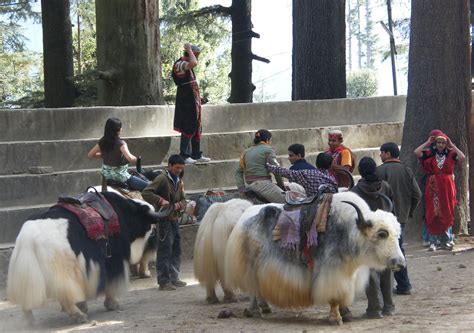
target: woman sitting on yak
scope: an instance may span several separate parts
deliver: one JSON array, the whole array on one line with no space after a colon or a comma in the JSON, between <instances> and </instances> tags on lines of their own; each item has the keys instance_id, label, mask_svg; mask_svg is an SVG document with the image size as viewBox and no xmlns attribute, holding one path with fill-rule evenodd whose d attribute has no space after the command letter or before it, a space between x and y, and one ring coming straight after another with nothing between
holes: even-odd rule
<instances>
[{"instance_id":1,"label":"woman sitting on yak","mask_svg":"<svg viewBox=\"0 0 474 333\"><path fill-rule=\"evenodd\" d=\"M137 157L131 154L125 141L120 138L120 136L122 129L122 122L117 118L108 118L106 122L103 136L93 148L88 152L88 158L93 159L95 158L104 160L103 161L101 172L104 177L108 180L124 183L131 189L141 191L148 185L148 182L138 177L131 175L128 171L128 163L137 163Z\"/></svg>"},{"instance_id":2,"label":"woman sitting on yak","mask_svg":"<svg viewBox=\"0 0 474 333\"><path fill-rule=\"evenodd\" d=\"M265 129L260 129L255 133L254 144L243 151L240 159L240 163L235 175L238 188L240 192L244 192L246 187L260 196L269 202L285 203L285 197L283 192L284 185L281 176L276 176L277 185L272 182L270 173L266 167L266 163L279 166L276 157L274 149L271 145L272 141L272 136L271 132Z\"/></svg>"}]
</instances>

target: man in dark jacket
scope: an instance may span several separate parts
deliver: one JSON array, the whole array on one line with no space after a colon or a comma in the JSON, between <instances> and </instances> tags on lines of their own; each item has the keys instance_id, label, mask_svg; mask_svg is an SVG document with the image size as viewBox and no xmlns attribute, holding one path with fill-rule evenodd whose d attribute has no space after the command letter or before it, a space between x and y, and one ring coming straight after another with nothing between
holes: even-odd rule
<instances>
[{"instance_id":1,"label":"man in dark jacket","mask_svg":"<svg viewBox=\"0 0 474 333\"><path fill-rule=\"evenodd\" d=\"M288 148L288 159L292 165L289 169L292 170L301 170L310 169L308 170L317 169L312 165L306 161L305 156L305 149L304 145L296 143L291 145Z\"/></svg>"},{"instance_id":2,"label":"man in dark jacket","mask_svg":"<svg viewBox=\"0 0 474 333\"><path fill-rule=\"evenodd\" d=\"M399 159L400 152L397 144L390 142L383 144L380 148L380 154L383 164L377 168L377 175L382 179L389 183L393 192L393 199L396 211L397 218L401 226L401 235L399 241L400 247L403 253L405 253L403 246L403 237L405 224L421 200L421 191L418 185L412 170L402 163ZM402 295L411 295L411 286L406 267L394 274L397 285L393 292Z\"/></svg>"},{"instance_id":3,"label":"man in dark jacket","mask_svg":"<svg viewBox=\"0 0 474 333\"><path fill-rule=\"evenodd\" d=\"M180 267L180 259L181 251L179 227L179 219L186 206L186 204L181 176L183 172L185 164L184 159L179 155L173 155L169 157L168 168L154 179L142 192L143 199L158 209L174 204L174 210L166 221L158 223L158 239L156 264L157 278L160 290L176 290L176 287L183 287L187 284L178 278Z\"/></svg>"},{"instance_id":4,"label":"man in dark jacket","mask_svg":"<svg viewBox=\"0 0 474 333\"><path fill-rule=\"evenodd\" d=\"M389 184L376 175L376 163L371 157L365 157L360 160L358 168L361 178L355 187L350 190L357 194L366 201L372 211L379 209L389 211L391 205L382 195L387 196L391 201L393 197L392 192ZM390 268L380 272L371 269L369 283L366 289L366 293L368 300L368 306L366 310L366 317L374 319L392 315L395 307L392 298L392 277ZM381 290L383 301L383 307L380 305L379 294Z\"/></svg>"}]
</instances>

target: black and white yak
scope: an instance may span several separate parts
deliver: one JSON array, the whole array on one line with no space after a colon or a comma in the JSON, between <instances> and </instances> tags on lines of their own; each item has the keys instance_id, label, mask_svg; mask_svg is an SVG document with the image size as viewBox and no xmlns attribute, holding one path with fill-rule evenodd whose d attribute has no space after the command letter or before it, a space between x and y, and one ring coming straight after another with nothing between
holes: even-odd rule
<instances>
[{"instance_id":1,"label":"black and white yak","mask_svg":"<svg viewBox=\"0 0 474 333\"><path fill-rule=\"evenodd\" d=\"M114 193L104 192L105 197L117 213L120 226L120 233L109 237L111 256L107 257L104 250L105 240L94 241L88 237L85 230L75 215L62 207L54 207L24 223L17 238L9 265L7 288L7 296L10 301L21 306L27 320L31 323L34 319L32 310L41 307L49 300L57 300L65 312L78 322L87 322L87 300L94 299L101 294L105 294L104 306L109 310L119 309L117 298L127 288L129 277L129 264L137 263L141 258L151 226L167 216L169 212L155 212L151 205L124 198Z\"/></svg>"},{"instance_id":2,"label":"black and white yak","mask_svg":"<svg viewBox=\"0 0 474 333\"><path fill-rule=\"evenodd\" d=\"M368 277L369 268L381 270L387 267L397 270L405 266L405 259L398 244L400 233L400 227L394 214L379 210L372 212L363 199L351 192L334 194L323 243L318 245L314 258L314 268L309 268L287 255L283 249L272 238L272 233L282 209L282 204L249 207L240 217L228 239L224 261L225 269L224 275L226 287L232 290L239 289L249 293L253 300L246 314L251 315L257 313L270 311L267 302L282 308L301 308L321 304L330 304L329 320L334 323L343 324L339 308L348 306L352 303L356 290L365 288Z\"/></svg>"}]
</instances>

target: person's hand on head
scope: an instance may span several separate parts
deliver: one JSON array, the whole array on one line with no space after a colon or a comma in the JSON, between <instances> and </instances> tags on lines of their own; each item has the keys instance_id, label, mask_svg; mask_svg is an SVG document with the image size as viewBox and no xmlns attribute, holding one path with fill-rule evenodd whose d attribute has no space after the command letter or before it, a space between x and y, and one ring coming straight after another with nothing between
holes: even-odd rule
<instances>
[{"instance_id":1,"label":"person's hand on head","mask_svg":"<svg viewBox=\"0 0 474 333\"><path fill-rule=\"evenodd\" d=\"M190 51L192 51L192 47L190 43L185 43L184 45L184 49L189 52Z\"/></svg>"}]
</instances>

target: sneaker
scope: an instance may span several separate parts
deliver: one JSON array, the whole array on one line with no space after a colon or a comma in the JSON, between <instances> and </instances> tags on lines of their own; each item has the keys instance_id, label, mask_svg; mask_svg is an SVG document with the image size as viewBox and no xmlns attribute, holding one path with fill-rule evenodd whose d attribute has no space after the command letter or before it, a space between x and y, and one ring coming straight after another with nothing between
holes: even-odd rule
<instances>
[{"instance_id":1,"label":"sneaker","mask_svg":"<svg viewBox=\"0 0 474 333\"><path fill-rule=\"evenodd\" d=\"M430 244L430 247L429 245L428 251L433 252L434 252L438 249L437 248L435 244Z\"/></svg>"},{"instance_id":2,"label":"sneaker","mask_svg":"<svg viewBox=\"0 0 474 333\"><path fill-rule=\"evenodd\" d=\"M423 247L429 247L430 246L430 242L428 241L423 241L422 244Z\"/></svg>"},{"instance_id":3,"label":"sneaker","mask_svg":"<svg viewBox=\"0 0 474 333\"><path fill-rule=\"evenodd\" d=\"M410 289L408 290L400 290L396 288L394 288L393 291L394 294L401 295L411 295L411 291Z\"/></svg>"},{"instance_id":4,"label":"sneaker","mask_svg":"<svg viewBox=\"0 0 474 333\"><path fill-rule=\"evenodd\" d=\"M185 164L195 164L197 161L196 160L191 158L192 157L187 157L185 160Z\"/></svg>"},{"instance_id":5,"label":"sneaker","mask_svg":"<svg viewBox=\"0 0 474 333\"><path fill-rule=\"evenodd\" d=\"M451 251L453 250L453 246L449 243L445 243L447 244L442 244L440 247L440 249Z\"/></svg>"},{"instance_id":6,"label":"sneaker","mask_svg":"<svg viewBox=\"0 0 474 333\"><path fill-rule=\"evenodd\" d=\"M187 285L187 283L181 280L175 280L177 281L173 281L172 283L174 286L180 288L178 287L183 287Z\"/></svg>"},{"instance_id":7,"label":"sneaker","mask_svg":"<svg viewBox=\"0 0 474 333\"><path fill-rule=\"evenodd\" d=\"M176 290L176 287L171 283L169 282L159 286L159 290L168 291Z\"/></svg>"},{"instance_id":8,"label":"sneaker","mask_svg":"<svg viewBox=\"0 0 474 333\"><path fill-rule=\"evenodd\" d=\"M203 163L207 163L211 161L211 158L207 157L203 155L198 159L196 159L196 162Z\"/></svg>"},{"instance_id":9,"label":"sneaker","mask_svg":"<svg viewBox=\"0 0 474 333\"><path fill-rule=\"evenodd\" d=\"M383 310L382 311L382 315L385 316L393 316L395 312L394 309L385 309Z\"/></svg>"},{"instance_id":10,"label":"sneaker","mask_svg":"<svg viewBox=\"0 0 474 333\"><path fill-rule=\"evenodd\" d=\"M363 316L363 318L372 319L382 319L383 317L382 313L379 311L372 311L370 312L366 312Z\"/></svg>"}]
</instances>

